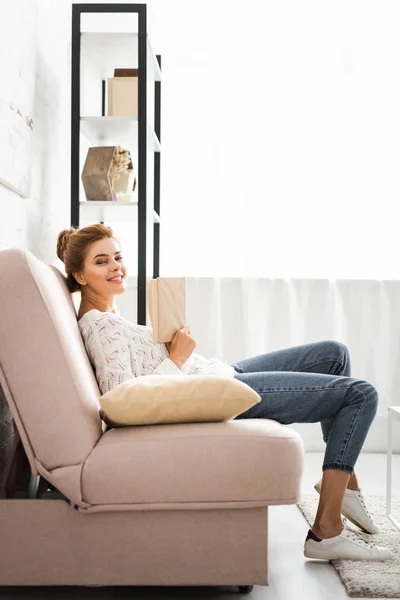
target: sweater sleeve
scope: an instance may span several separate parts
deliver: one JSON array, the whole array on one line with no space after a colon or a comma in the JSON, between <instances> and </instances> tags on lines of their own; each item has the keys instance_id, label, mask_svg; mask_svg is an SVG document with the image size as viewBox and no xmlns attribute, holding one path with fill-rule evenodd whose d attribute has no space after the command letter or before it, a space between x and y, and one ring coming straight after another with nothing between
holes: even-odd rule
<instances>
[{"instance_id":1,"label":"sweater sleeve","mask_svg":"<svg viewBox=\"0 0 400 600\"><path fill-rule=\"evenodd\" d=\"M164 375L185 375L182 371L172 360L167 357L157 366L153 372L153 374Z\"/></svg>"}]
</instances>

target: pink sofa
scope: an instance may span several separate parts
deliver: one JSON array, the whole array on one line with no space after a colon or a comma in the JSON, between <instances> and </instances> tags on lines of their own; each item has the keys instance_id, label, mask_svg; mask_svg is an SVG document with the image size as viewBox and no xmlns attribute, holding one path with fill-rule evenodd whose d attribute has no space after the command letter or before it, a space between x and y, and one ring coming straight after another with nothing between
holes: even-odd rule
<instances>
[{"instance_id":1,"label":"pink sofa","mask_svg":"<svg viewBox=\"0 0 400 600\"><path fill-rule=\"evenodd\" d=\"M8 249L0 252L0 381L18 433L8 468L3 472L0 490L0 585L72 585L203 586L238 585L243 592L250 592L253 584L268 585L267 549L268 505L295 504L299 498L304 452L301 438L295 431L272 420L255 419L220 422L127 427L107 430L99 415L99 391L77 324L76 312L63 275L57 268L44 264L27 250Z\"/></svg>"}]
</instances>

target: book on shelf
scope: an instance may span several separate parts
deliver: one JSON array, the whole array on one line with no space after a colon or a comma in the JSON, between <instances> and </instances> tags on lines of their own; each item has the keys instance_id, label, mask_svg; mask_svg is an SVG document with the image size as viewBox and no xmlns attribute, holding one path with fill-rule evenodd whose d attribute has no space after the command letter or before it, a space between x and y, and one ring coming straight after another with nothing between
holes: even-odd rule
<instances>
[{"instance_id":1,"label":"book on shelf","mask_svg":"<svg viewBox=\"0 0 400 600\"><path fill-rule=\"evenodd\" d=\"M156 343L164 343L171 342L176 332L186 325L186 280L182 277L178 278L170 277L160 277L146 281L146 286L148 314L153 328L153 338Z\"/></svg>"}]
</instances>

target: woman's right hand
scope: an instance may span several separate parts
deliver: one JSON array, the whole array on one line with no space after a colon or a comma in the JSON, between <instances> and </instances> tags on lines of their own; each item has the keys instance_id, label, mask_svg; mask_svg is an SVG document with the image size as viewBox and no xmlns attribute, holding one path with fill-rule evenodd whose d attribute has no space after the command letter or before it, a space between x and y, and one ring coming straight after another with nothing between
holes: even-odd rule
<instances>
[{"instance_id":1,"label":"woman's right hand","mask_svg":"<svg viewBox=\"0 0 400 600\"><path fill-rule=\"evenodd\" d=\"M185 326L176 332L170 344L169 354L169 358L180 368L188 359L191 355L196 346L196 341L191 337L190 332L190 327Z\"/></svg>"}]
</instances>

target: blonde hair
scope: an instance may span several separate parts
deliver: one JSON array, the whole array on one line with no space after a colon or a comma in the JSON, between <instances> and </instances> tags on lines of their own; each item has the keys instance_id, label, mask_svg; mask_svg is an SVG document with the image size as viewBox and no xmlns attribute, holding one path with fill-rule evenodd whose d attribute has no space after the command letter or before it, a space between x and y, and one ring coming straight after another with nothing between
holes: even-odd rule
<instances>
[{"instance_id":1,"label":"blonde hair","mask_svg":"<svg viewBox=\"0 0 400 600\"><path fill-rule=\"evenodd\" d=\"M57 255L64 264L67 277L67 281L68 287L71 293L81 290L81 285L77 282L73 274L74 273L83 271L85 259L88 253L89 246L96 241L106 238L112 238L116 239L111 228L101 224L94 224L80 229L76 227L62 230L58 235L57 240Z\"/></svg>"}]
</instances>

